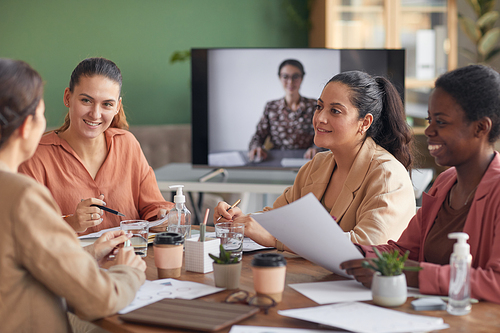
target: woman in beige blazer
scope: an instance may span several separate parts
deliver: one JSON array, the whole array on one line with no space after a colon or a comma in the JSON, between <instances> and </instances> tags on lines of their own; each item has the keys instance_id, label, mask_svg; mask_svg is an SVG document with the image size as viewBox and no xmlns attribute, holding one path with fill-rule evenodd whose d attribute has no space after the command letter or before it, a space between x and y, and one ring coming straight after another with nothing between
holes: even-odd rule
<instances>
[{"instance_id":1,"label":"woman in beige blazer","mask_svg":"<svg viewBox=\"0 0 500 333\"><path fill-rule=\"evenodd\" d=\"M403 104L395 87L384 77L373 77L361 71L351 71L338 74L327 83L318 101L313 121L315 132L314 144L330 150L318 154L299 170L293 186L289 187L274 203L273 208L281 207L312 192L352 241L361 244L384 244L390 239L397 240L415 213L415 199L412 185L408 172L412 164L412 133L406 122ZM214 220L222 214L222 221L245 222L245 235L262 245L275 247L282 251L286 247L249 216L243 214L239 208L226 211L229 207L228 203L220 202L215 209ZM263 210L273 209L267 207Z\"/></svg>"},{"instance_id":2,"label":"woman in beige blazer","mask_svg":"<svg viewBox=\"0 0 500 333\"><path fill-rule=\"evenodd\" d=\"M0 58L0 230L0 332L72 332L67 313L68 305L81 319L92 320L113 314L132 302L136 292L145 280L145 262L135 254L132 246L118 250L114 249L130 237L119 231L106 233L91 246L83 249L72 228L62 219L60 211L48 189L29 177L17 173L18 166L33 155L46 126L44 114L43 83L39 74L24 62ZM106 262L112 252L116 254L116 261L107 263L108 270L100 269L99 264Z\"/></svg>"}]
</instances>

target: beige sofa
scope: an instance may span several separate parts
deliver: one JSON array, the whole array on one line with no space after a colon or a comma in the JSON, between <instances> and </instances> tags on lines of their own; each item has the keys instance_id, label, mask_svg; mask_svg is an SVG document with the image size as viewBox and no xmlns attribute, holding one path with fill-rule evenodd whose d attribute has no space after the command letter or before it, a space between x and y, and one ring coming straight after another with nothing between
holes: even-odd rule
<instances>
[{"instance_id":1,"label":"beige sofa","mask_svg":"<svg viewBox=\"0 0 500 333\"><path fill-rule=\"evenodd\" d=\"M191 160L191 124L181 124L179 125L155 125L131 126L130 130L138 140L147 159L152 168L156 169L167 164L176 162L179 163L189 163Z\"/></svg>"}]
</instances>

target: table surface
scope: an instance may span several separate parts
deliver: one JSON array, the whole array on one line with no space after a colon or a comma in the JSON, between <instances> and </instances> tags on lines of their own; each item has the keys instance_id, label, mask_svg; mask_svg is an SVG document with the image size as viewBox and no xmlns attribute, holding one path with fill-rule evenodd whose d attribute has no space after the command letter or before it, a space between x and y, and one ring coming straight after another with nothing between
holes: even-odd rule
<instances>
[{"instance_id":1,"label":"table surface","mask_svg":"<svg viewBox=\"0 0 500 333\"><path fill-rule=\"evenodd\" d=\"M180 184L184 184L184 191L203 192L232 193L248 192L255 193L262 193L281 194L287 186L292 186L297 172L290 170L263 170L241 169L227 169L228 174L227 178L219 175L205 182L199 182L199 179L214 169L210 168L195 168L189 163L172 163L155 170L155 173L158 185L161 191L171 191L168 186Z\"/></svg>"},{"instance_id":2,"label":"table surface","mask_svg":"<svg viewBox=\"0 0 500 333\"><path fill-rule=\"evenodd\" d=\"M239 325L286 327L317 329L325 329L320 325L282 316L277 313L278 310L318 306L318 304L289 287L288 284L310 282L342 280L343 278L298 256L284 252L287 262L286 285L283 295L283 300L275 307L270 309L267 315L262 311L251 317L236 324ZM444 322L450 325L450 329L438 331L439 332L500 332L500 305L487 302L481 302L472 305L472 310L469 315L461 316L453 316L444 311L414 311L409 303L413 300L410 296L405 304L394 309L408 313L440 317L444 319ZM93 322L99 326L111 332L189 332L189 331L171 328L148 326L125 323L120 319L118 314ZM240 289L253 292L253 283L250 263L254 253L244 253L242 271L240 281ZM179 280L198 282L209 285L214 285L213 272L204 274L188 272L183 269ZM157 271L154 265L154 252L151 246L146 259L147 266L146 275L148 280L158 280ZM235 290L226 290L218 293L199 298L208 302L221 302ZM230 328L227 328L218 332L229 332Z\"/></svg>"}]
</instances>

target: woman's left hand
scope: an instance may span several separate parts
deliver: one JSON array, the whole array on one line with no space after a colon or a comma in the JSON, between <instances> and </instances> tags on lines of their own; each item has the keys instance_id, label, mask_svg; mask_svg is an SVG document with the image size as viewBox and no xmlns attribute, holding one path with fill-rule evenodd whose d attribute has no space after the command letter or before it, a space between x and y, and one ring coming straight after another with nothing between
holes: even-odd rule
<instances>
[{"instance_id":1,"label":"woman's left hand","mask_svg":"<svg viewBox=\"0 0 500 333\"><path fill-rule=\"evenodd\" d=\"M354 259L356 260L351 260L340 263L340 268L346 270L346 273L353 276L357 281L363 284L366 288L371 288L372 281L374 272L372 269L362 267L362 262L367 261L367 259Z\"/></svg>"},{"instance_id":2,"label":"woman's left hand","mask_svg":"<svg viewBox=\"0 0 500 333\"><path fill-rule=\"evenodd\" d=\"M126 235L124 230L113 230L105 233L92 244L93 248L93 253L94 258L98 261L99 265L101 266L109 260L109 255L116 254L118 245L122 244L127 240L131 238L131 234Z\"/></svg>"},{"instance_id":3,"label":"woman's left hand","mask_svg":"<svg viewBox=\"0 0 500 333\"><path fill-rule=\"evenodd\" d=\"M245 225L244 233L245 237L247 237L253 240L259 244L263 246L270 247L275 247L275 238L271 234L249 215L244 215L233 220L233 223L241 223Z\"/></svg>"}]
</instances>

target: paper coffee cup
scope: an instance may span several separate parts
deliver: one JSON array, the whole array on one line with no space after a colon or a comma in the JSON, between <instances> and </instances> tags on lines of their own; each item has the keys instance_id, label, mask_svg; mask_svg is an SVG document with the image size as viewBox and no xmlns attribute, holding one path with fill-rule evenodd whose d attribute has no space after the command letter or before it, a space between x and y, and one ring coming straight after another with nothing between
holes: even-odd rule
<instances>
[{"instance_id":1,"label":"paper coffee cup","mask_svg":"<svg viewBox=\"0 0 500 333\"><path fill-rule=\"evenodd\" d=\"M184 237L180 233L168 232L163 232L156 235L153 243L155 262L158 272L158 278L162 279L165 278L175 278L180 277L183 257L183 249Z\"/></svg>"},{"instance_id":2,"label":"paper coffee cup","mask_svg":"<svg viewBox=\"0 0 500 333\"><path fill-rule=\"evenodd\" d=\"M286 268L286 260L282 254L274 253L263 253L254 255L252 262L252 267L254 287L257 295L266 295L272 298L277 302L281 301L285 284Z\"/></svg>"}]
</instances>

